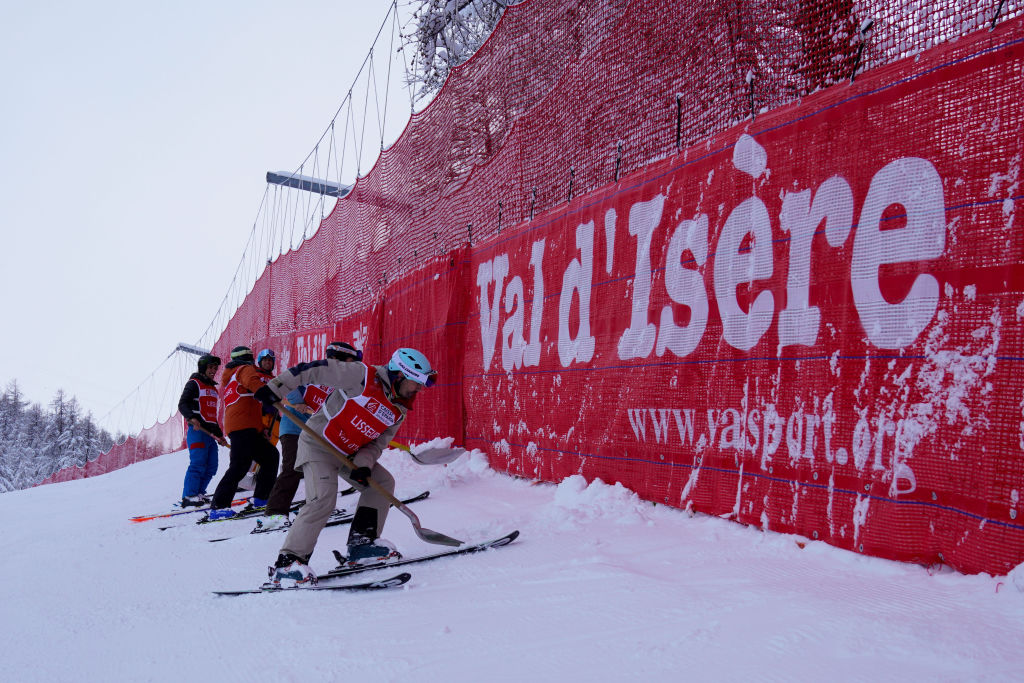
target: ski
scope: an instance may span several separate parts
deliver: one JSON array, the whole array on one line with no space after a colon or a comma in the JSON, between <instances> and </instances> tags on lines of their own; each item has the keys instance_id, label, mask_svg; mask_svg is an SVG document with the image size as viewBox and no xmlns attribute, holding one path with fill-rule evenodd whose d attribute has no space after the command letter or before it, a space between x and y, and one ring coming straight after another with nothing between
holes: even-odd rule
<instances>
[{"instance_id":1,"label":"ski","mask_svg":"<svg viewBox=\"0 0 1024 683\"><path fill-rule=\"evenodd\" d=\"M198 525L204 525L214 523L226 522L236 520L248 519L259 516L265 515L265 507L258 508L254 508L250 505L237 513L234 516L218 520L210 520L208 513L194 523ZM289 510L289 514L296 512L304 503L304 500L300 502L293 503ZM159 532L171 529L182 528L178 525L158 527Z\"/></svg>"},{"instance_id":2,"label":"ski","mask_svg":"<svg viewBox=\"0 0 1024 683\"><path fill-rule=\"evenodd\" d=\"M251 506L243 509L231 517L217 520L213 520L209 519L209 513L195 522L198 526L213 523L217 523L248 519L265 516L266 512L266 507L255 508ZM304 499L292 503L289 509L289 514L294 514L298 512L305 503ZM356 490L352 488L341 492L337 495L344 496ZM163 531L179 527L176 526L164 526L157 529ZM206 509L208 513L210 509Z\"/></svg>"},{"instance_id":3,"label":"ski","mask_svg":"<svg viewBox=\"0 0 1024 683\"><path fill-rule=\"evenodd\" d=\"M322 586L316 585L308 586L276 587L231 591L213 591L214 595L225 596L232 596L265 593L278 593L298 591L369 591L386 589L398 587L408 582L411 578L410 573L402 573L386 579L362 583L331 586Z\"/></svg>"},{"instance_id":4,"label":"ski","mask_svg":"<svg viewBox=\"0 0 1024 683\"><path fill-rule=\"evenodd\" d=\"M325 527L329 527L343 525L351 523L354 514L349 512L345 509L336 509L327 520ZM262 522L257 519L257 526L249 532L250 535L286 531L290 528L292 522L286 522L284 526L267 529L262 527ZM428 490L416 496L403 500L403 504L408 504L426 499L430 493ZM209 540L208 542L223 542L239 536L229 536Z\"/></svg>"},{"instance_id":5,"label":"ski","mask_svg":"<svg viewBox=\"0 0 1024 683\"><path fill-rule=\"evenodd\" d=\"M134 523L149 521L155 519L167 518L176 516L202 512L209 512L211 506L207 505L203 505L181 509L167 513L162 513L150 515L142 515L130 518L130 521ZM249 497L232 500L231 506L241 505L246 503L251 499Z\"/></svg>"},{"instance_id":6,"label":"ski","mask_svg":"<svg viewBox=\"0 0 1024 683\"><path fill-rule=\"evenodd\" d=\"M331 513L325 526L350 523L354 515L344 508L338 508ZM256 522L257 526L248 532L248 535L257 534L270 533L278 531L287 531L290 527L292 522L286 522L283 526L267 529L262 526L262 520L257 518ZM221 542L241 537L241 535L235 535L233 536L221 537L213 539L208 539L208 542Z\"/></svg>"},{"instance_id":7,"label":"ski","mask_svg":"<svg viewBox=\"0 0 1024 683\"><path fill-rule=\"evenodd\" d=\"M208 514L195 522L198 525L227 522L248 519L256 517L263 517L266 513L266 507L247 507L237 513L231 517L215 520L211 520ZM289 514L297 513L305 503L305 501L293 502L289 509Z\"/></svg>"},{"instance_id":8,"label":"ski","mask_svg":"<svg viewBox=\"0 0 1024 683\"><path fill-rule=\"evenodd\" d=\"M197 525L202 525L246 519L264 515L266 507L255 508L250 506L236 513L234 516L218 520L211 520L208 513L194 523ZM293 503L289 510L289 514L294 513L304 504L304 501ZM158 527L158 531L180 528L178 525Z\"/></svg>"},{"instance_id":9,"label":"ski","mask_svg":"<svg viewBox=\"0 0 1024 683\"><path fill-rule=\"evenodd\" d=\"M428 555L409 558L403 558L394 561L349 567L344 566L346 559L338 550L334 551L335 557L340 565L326 574L318 576L318 581L338 578L366 571L399 566L459 555L479 552L508 545L518 538L520 532L517 530L499 538L459 548Z\"/></svg>"},{"instance_id":10,"label":"ski","mask_svg":"<svg viewBox=\"0 0 1024 683\"><path fill-rule=\"evenodd\" d=\"M203 512L208 512L212 508L208 505L184 508L167 513L161 513L150 515L141 515L130 518L131 522L136 523L194 513ZM244 504L250 501L251 497L244 497L232 501L231 505L235 506ZM343 491L339 492L338 496L345 496L357 492L353 486ZM174 505L180 507L180 502Z\"/></svg>"}]
</instances>

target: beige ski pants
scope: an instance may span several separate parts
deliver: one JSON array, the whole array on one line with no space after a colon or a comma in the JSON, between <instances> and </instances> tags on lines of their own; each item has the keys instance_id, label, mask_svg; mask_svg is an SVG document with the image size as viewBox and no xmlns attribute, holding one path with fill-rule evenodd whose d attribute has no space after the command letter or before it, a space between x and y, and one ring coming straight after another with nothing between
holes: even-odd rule
<instances>
[{"instance_id":1,"label":"beige ski pants","mask_svg":"<svg viewBox=\"0 0 1024 683\"><path fill-rule=\"evenodd\" d=\"M301 465L305 487L306 503L299 511L290 528L281 549L282 553L291 553L299 557L308 558L312 555L320 533L336 506L339 476L358 488L357 484L347 479L341 472L349 473L339 462L328 462L313 460ZM357 506L377 509L378 533L382 533L391 503L371 486L361 492ZM395 487L395 480L392 474L379 463L370 470L372 479L393 495Z\"/></svg>"}]
</instances>

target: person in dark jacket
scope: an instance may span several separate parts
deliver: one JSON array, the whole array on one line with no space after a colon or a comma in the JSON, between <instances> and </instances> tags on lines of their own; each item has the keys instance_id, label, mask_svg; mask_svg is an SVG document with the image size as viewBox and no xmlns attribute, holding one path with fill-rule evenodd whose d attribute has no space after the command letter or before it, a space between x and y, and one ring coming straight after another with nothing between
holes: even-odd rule
<instances>
[{"instance_id":1,"label":"person in dark jacket","mask_svg":"<svg viewBox=\"0 0 1024 683\"><path fill-rule=\"evenodd\" d=\"M219 450L218 444L228 446L217 418L218 408L218 394L214 378L221 364L220 358L206 353L198 359L198 372L192 374L183 389L177 408L187 423L186 442L188 447L190 462L185 475L182 496L182 507L199 506L207 503L210 499L205 490L218 469Z\"/></svg>"},{"instance_id":2,"label":"person in dark jacket","mask_svg":"<svg viewBox=\"0 0 1024 683\"><path fill-rule=\"evenodd\" d=\"M209 519L214 520L228 518L237 514L230 507L239 482L249 469L254 460L259 466L251 504L254 508L265 507L270 492L276 480L280 454L268 439L263 418L263 407L253 394L272 378L271 373L256 365L252 351L247 346L234 347L231 353L232 360L226 365L221 379L223 399L225 403L225 428L231 441L230 465L215 489Z\"/></svg>"},{"instance_id":3,"label":"person in dark jacket","mask_svg":"<svg viewBox=\"0 0 1024 683\"><path fill-rule=\"evenodd\" d=\"M294 421L297 417L287 412L281 416L279 434L282 456L280 472L269 498L265 515L261 522L261 526L268 529L279 528L287 524L290 509L303 474L294 468L301 429ZM334 387L311 384L301 386L287 395L286 400L303 418L303 422L320 408ZM325 357L346 362L362 361L363 353L346 342L336 341L327 345Z\"/></svg>"}]
</instances>

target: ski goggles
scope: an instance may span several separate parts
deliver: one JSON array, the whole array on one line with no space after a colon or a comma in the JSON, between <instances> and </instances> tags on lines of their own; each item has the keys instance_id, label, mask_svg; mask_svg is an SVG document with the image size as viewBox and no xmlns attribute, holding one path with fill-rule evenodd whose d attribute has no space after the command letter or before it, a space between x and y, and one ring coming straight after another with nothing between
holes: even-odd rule
<instances>
[{"instance_id":1,"label":"ski goggles","mask_svg":"<svg viewBox=\"0 0 1024 683\"><path fill-rule=\"evenodd\" d=\"M427 372L422 372L410 366L398 358L396 361L400 371L404 376L412 381L427 387L431 387L435 385L438 374L436 370L431 370Z\"/></svg>"},{"instance_id":2,"label":"ski goggles","mask_svg":"<svg viewBox=\"0 0 1024 683\"><path fill-rule=\"evenodd\" d=\"M325 350L327 352L332 352L342 354L353 358L357 361L363 361L363 354L362 350L354 348L350 346L343 346L339 344L332 343L327 346Z\"/></svg>"}]
</instances>

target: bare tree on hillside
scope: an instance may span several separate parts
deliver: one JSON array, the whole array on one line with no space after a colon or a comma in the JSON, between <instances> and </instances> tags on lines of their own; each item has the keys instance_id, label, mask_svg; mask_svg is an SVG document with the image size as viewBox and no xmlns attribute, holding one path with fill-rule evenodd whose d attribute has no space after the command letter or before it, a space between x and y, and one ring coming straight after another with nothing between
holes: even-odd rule
<instances>
[{"instance_id":1,"label":"bare tree on hillside","mask_svg":"<svg viewBox=\"0 0 1024 683\"><path fill-rule=\"evenodd\" d=\"M413 28L411 33L404 36L407 45L414 50L414 67L409 80L417 86L417 100L427 97L439 91L452 69L468 60L490 35L507 6L515 5L522 0L419 0L419 7L413 13Z\"/></svg>"}]
</instances>

